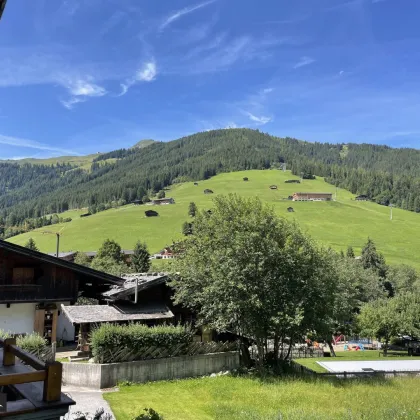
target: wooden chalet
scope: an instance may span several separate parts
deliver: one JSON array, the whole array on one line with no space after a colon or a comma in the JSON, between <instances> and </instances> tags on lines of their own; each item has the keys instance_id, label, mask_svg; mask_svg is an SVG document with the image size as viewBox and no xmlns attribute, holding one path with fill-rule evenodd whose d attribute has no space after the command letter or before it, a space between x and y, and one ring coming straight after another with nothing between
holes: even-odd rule
<instances>
[{"instance_id":1,"label":"wooden chalet","mask_svg":"<svg viewBox=\"0 0 420 420\"><path fill-rule=\"evenodd\" d=\"M74 341L74 331L61 312L61 304L73 305L80 296L95 298L110 287L120 285L125 282L120 278L38 252L4 241L0 241L0 330L18 334L26 334L37 332L51 342L59 340L68 341Z\"/></svg>"}]
</instances>

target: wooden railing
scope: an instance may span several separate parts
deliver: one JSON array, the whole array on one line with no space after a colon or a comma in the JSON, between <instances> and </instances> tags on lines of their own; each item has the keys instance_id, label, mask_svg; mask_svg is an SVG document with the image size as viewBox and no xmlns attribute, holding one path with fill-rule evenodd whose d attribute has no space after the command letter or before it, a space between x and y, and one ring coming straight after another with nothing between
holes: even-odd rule
<instances>
[{"instance_id":1,"label":"wooden railing","mask_svg":"<svg viewBox=\"0 0 420 420\"><path fill-rule=\"evenodd\" d=\"M34 356L17 347L15 338L8 338L4 340L0 340L0 347L3 347L3 366L6 367L14 366L16 363L16 357L26 364L35 369L35 371L22 373L4 374L0 374L0 386L15 385L44 381L43 392L43 401L47 403L60 401L61 395L62 369L62 364L58 362L44 362L39 360Z\"/></svg>"}]
</instances>

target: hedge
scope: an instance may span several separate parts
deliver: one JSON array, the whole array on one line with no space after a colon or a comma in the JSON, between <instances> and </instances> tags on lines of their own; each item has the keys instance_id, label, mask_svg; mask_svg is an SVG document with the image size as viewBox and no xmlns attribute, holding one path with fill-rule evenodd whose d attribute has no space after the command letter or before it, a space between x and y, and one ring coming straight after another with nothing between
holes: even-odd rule
<instances>
[{"instance_id":1,"label":"hedge","mask_svg":"<svg viewBox=\"0 0 420 420\"><path fill-rule=\"evenodd\" d=\"M116 361L116 355L119 354L118 361L123 361L132 360L132 354L141 354L142 349L153 347L164 349L170 349L191 343L193 338L193 334L190 328L186 328L182 326L176 326L168 325L149 327L142 324L116 325L115 324L103 324L91 333L91 343L92 353L96 362L105 363Z\"/></svg>"},{"instance_id":2,"label":"hedge","mask_svg":"<svg viewBox=\"0 0 420 420\"><path fill-rule=\"evenodd\" d=\"M43 360L48 356L48 344L46 340L37 333L34 333L26 335L20 335L16 337L16 345L23 350L34 355L39 358ZM0 330L0 338L5 339L11 337L12 335L11 333Z\"/></svg>"}]
</instances>

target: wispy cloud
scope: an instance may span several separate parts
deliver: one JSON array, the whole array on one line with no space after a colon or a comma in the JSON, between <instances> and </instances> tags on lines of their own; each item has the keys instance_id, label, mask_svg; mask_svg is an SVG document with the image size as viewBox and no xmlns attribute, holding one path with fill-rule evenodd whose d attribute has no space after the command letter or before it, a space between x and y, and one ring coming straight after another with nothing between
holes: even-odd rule
<instances>
[{"instance_id":1,"label":"wispy cloud","mask_svg":"<svg viewBox=\"0 0 420 420\"><path fill-rule=\"evenodd\" d=\"M266 88L262 90L263 95L264 94L267 94L273 92L274 90L274 88Z\"/></svg>"},{"instance_id":2,"label":"wispy cloud","mask_svg":"<svg viewBox=\"0 0 420 420\"><path fill-rule=\"evenodd\" d=\"M79 153L66 149L53 147L42 143L31 140L10 136L2 135L0 133L0 144L2 144L20 148L27 148L46 151L52 152L56 152L62 154L69 154L76 155Z\"/></svg>"},{"instance_id":3,"label":"wispy cloud","mask_svg":"<svg viewBox=\"0 0 420 420\"><path fill-rule=\"evenodd\" d=\"M307 56L303 56L305 57L301 57L301 59L294 65L294 69L295 69L309 65L315 62L315 59L312 58Z\"/></svg>"},{"instance_id":4,"label":"wispy cloud","mask_svg":"<svg viewBox=\"0 0 420 420\"><path fill-rule=\"evenodd\" d=\"M128 79L120 85L122 90L119 96L123 96L128 92L129 88L137 83L142 82L151 82L155 80L158 73L157 67L156 63L154 59L153 59L145 63L136 73L133 77Z\"/></svg>"},{"instance_id":5,"label":"wispy cloud","mask_svg":"<svg viewBox=\"0 0 420 420\"><path fill-rule=\"evenodd\" d=\"M105 96L107 93L106 89L99 85L92 82L92 78L90 77L83 79L69 80L62 82L68 90L71 96L68 100L61 100L62 105L68 109L72 109L74 105L78 103L85 102L88 98Z\"/></svg>"},{"instance_id":6,"label":"wispy cloud","mask_svg":"<svg viewBox=\"0 0 420 420\"><path fill-rule=\"evenodd\" d=\"M200 9L213 3L218 0L210 0L204 2L181 9L173 13L165 19L161 25L160 24L159 30L162 31L169 25L183 16L193 12Z\"/></svg>"},{"instance_id":7,"label":"wispy cloud","mask_svg":"<svg viewBox=\"0 0 420 420\"><path fill-rule=\"evenodd\" d=\"M258 124L256 125L264 125L272 121L272 119L271 117L261 116L257 116L253 114L250 112L245 111L245 114L248 116L250 120L256 123Z\"/></svg>"}]
</instances>

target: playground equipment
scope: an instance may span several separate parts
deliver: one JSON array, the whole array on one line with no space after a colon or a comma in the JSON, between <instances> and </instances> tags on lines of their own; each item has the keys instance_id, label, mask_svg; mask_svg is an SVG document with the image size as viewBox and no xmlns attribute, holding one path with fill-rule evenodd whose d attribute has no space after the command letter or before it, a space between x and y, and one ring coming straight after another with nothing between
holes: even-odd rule
<instances>
[{"instance_id":1,"label":"playground equipment","mask_svg":"<svg viewBox=\"0 0 420 420\"><path fill-rule=\"evenodd\" d=\"M364 345L361 343L356 343L354 344L348 344L344 345L344 351L365 351Z\"/></svg>"}]
</instances>

